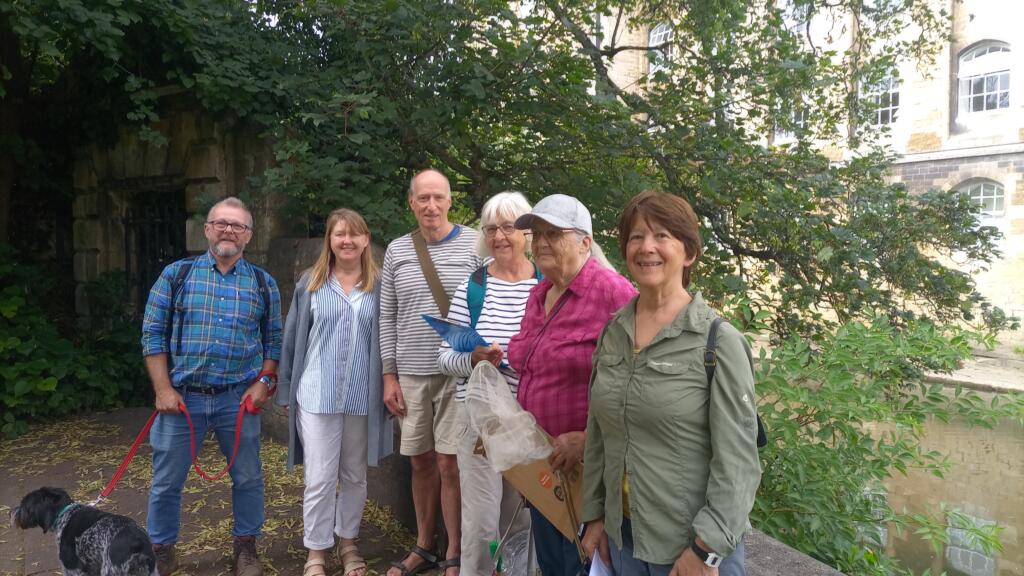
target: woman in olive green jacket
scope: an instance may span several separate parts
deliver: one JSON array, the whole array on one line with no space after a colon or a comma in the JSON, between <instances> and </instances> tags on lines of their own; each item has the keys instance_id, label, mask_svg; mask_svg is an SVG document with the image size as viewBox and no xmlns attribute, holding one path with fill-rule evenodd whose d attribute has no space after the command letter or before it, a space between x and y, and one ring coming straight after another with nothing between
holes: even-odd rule
<instances>
[{"instance_id":1,"label":"woman in olive green jacket","mask_svg":"<svg viewBox=\"0 0 1024 576\"><path fill-rule=\"evenodd\" d=\"M756 412L750 348L740 332L724 321L717 336L717 369L709 387L703 359L710 324L718 316L697 293L689 294L690 269L701 251L696 214L683 198L658 192L644 192L632 199L620 217L619 232L622 253L640 295L618 313L605 328L594 356L584 462L583 519L587 524L583 547L592 558L596 553L620 575L642 574L682 576L719 574L733 576L745 574L742 542L761 473L756 444Z\"/></svg>"}]
</instances>

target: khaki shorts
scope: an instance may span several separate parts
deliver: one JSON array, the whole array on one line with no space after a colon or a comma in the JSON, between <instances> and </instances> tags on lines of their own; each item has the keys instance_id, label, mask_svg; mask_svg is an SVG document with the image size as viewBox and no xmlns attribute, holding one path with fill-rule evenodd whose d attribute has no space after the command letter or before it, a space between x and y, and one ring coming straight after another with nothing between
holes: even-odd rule
<instances>
[{"instance_id":1,"label":"khaki shorts","mask_svg":"<svg viewBox=\"0 0 1024 576\"><path fill-rule=\"evenodd\" d=\"M415 456L434 450L442 454L455 455L457 451L457 411L454 397L455 393L454 379L444 375L405 375L399 374L399 381L406 408L406 416L400 419L401 430L400 453L407 456Z\"/></svg>"}]
</instances>

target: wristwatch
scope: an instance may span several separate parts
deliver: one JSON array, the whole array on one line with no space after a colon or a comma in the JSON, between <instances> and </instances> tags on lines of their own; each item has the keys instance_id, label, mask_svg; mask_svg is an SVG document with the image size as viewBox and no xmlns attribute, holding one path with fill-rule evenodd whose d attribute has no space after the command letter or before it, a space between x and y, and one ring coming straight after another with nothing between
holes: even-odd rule
<instances>
[{"instance_id":1,"label":"wristwatch","mask_svg":"<svg viewBox=\"0 0 1024 576\"><path fill-rule=\"evenodd\" d=\"M269 390L273 388L275 379L271 375L267 374L260 377L258 381L262 382L267 388Z\"/></svg>"},{"instance_id":2,"label":"wristwatch","mask_svg":"<svg viewBox=\"0 0 1024 576\"><path fill-rule=\"evenodd\" d=\"M715 568L719 567L723 560L723 557L713 552L709 552L700 547L695 541L691 543L691 548L697 556L697 557L703 561L705 565Z\"/></svg>"}]
</instances>

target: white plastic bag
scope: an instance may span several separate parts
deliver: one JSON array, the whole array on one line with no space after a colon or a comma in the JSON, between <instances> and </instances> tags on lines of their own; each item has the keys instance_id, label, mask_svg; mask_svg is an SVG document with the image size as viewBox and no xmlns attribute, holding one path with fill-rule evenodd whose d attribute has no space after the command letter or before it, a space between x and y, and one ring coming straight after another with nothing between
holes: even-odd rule
<instances>
[{"instance_id":1,"label":"white plastic bag","mask_svg":"<svg viewBox=\"0 0 1024 576\"><path fill-rule=\"evenodd\" d=\"M521 408L511 391L504 376L489 362L479 362L468 380L466 402L472 428L481 438L489 463L494 470L501 473L517 465L548 457L553 452L549 440L537 425L533 416Z\"/></svg>"}]
</instances>

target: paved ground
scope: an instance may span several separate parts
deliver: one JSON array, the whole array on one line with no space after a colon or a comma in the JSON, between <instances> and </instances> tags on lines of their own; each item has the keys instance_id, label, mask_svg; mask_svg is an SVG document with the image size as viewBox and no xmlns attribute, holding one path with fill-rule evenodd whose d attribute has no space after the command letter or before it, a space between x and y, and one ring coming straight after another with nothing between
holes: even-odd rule
<instances>
[{"instance_id":1,"label":"paved ground","mask_svg":"<svg viewBox=\"0 0 1024 576\"><path fill-rule=\"evenodd\" d=\"M63 487L78 501L92 501L107 482L149 414L148 408L118 410L88 418L78 418L33 428L29 434L13 441L0 441L0 516L7 516L24 494L43 485ZM182 521L182 539L179 550L182 566L177 575L209 576L231 574L230 539L230 481L207 483L192 472L186 485ZM266 495L267 521L259 544L266 574L300 575L304 560L301 514L302 479L300 470L288 475L285 468L285 447L265 439L262 456L267 480ZM5 517L0 524L0 576L20 576L60 574L54 537L37 529L25 531L12 527ZM382 573L412 539L386 511L371 505L365 514L360 546L371 567L370 574ZM110 499L100 507L144 522L150 471L150 452L145 444ZM212 472L218 471L225 464L214 444L204 446L203 469ZM341 567L329 564L330 576L340 575Z\"/></svg>"}]
</instances>

